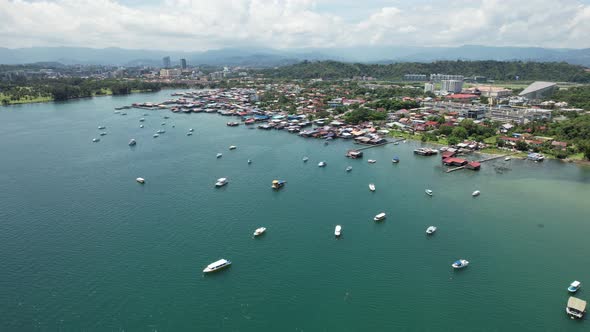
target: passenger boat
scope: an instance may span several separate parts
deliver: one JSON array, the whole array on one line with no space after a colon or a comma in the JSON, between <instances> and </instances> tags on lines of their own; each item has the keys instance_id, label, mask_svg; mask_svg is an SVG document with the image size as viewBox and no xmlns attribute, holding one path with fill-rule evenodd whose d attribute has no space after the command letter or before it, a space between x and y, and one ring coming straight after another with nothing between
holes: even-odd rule
<instances>
[{"instance_id":1,"label":"passenger boat","mask_svg":"<svg viewBox=\"0 0 590 332\"><path fill-rule=\"evenodd\" d=\"M253 234L254 236L258 236L263 234L266 230L266 228L264 227L260 227L256 229Z\"/></svg>"},{"instance_id":2,"label":"passenger boat","mask_svg":"<svg viewBox=\"0 0 590 332\"><path fill-rule=\"evenodd\" d=\"M99 131L100 130L103 130L107 128L104 126L98 126Z\"/></svg>"},{"instance_id":3,"label":"passenger boat","mask_svg":"<svg viewBox=\"0 0 590 332\"><path fill-rule=\"evenodd\" d=\"M478 190L477 190L473 192L472 195L474 197L476 197L480 195L480 191Z\"/></svg>"},{"instance_id":4,"label":"passenger boat","mask_svg":"<svg viewBox=\"0 0 590 332\"><path fill-rule=\"evenodd\" d=\"M326 166L326 162L322 161L318 163L318 167L325 167Z\"/></svg>"},{"instance_id":5,"label":"passenger boat","mask_svg":"<svg viewBox=\"0 0 590 332\"><path fill-rule=\"evenodd\" d=\"M282 180L273 180L271 186L271 188L277 190L283 187L286 183L286 181Z\"/></svg>"},{"instance_id":6,"label":"passenger boat","mask_svg":"<svg viewBox=\"0 0 590 332\"><path fill-rule=\"evenodd\" d=\"M341 225L336 225L334 234L335 234L336 237L339 237L341 235L341 231L342 229Z\"/></svg>"},{"instance_id":7,"label":"passenger boat","mask_svg":"<svg viewBox=\"0 0 590 332\"><path fill-rule=\"evenodd\" d=\"M433 191L429 189L426 189L425 192L427 195L432 196L433 196Z\"/></svg>"},{"instance_id":8,"label":"passenger boat","mask_svg":"<svg viewBox=\"0 0 590 332\"><path fill-rule=\"evenodd\" d=\"M237 147L233 145L229 147L229 150L235 150Z\"/></svg>"},{"instance_id":9,"label":"passenger boat","mask_svg":"<svg viewBox=\"0 0 590 332\"><path fill-rule=\"evenodd\" d=\"M217 153L216 158L221 158L222 157L222 153Z\"/></svg>"},{"instance_id":10,"label":"passenger boat","mask_svg":"<svg viewBox=\"0 0 590 332\"><path fill-rule=\"evenodd\" d=\"M303 157L302 160L304 162L306 162L310 159L307 157Z\"/></svg>"},{"instance_id":11,"label":"passenger boat","mask_svg":"<svg viewBox=\"0 0 590 332\"><path fill-rule=\"evenodd\" d=\"M386 218L386 214L383 212L378 214L374 217L374 221L381 221L385 219Z\"/></svg>"},{"instance_id":12,"label":"passenger boat","mask_svg":"<svg viewBox=\"0 0 590 332\"><path fill-rule=\"evenodd\" d=\"M136 181L141 184L144 184L145 183L145 179L140 177L136 178Z\"/></svg>"},{"instance_id":13,"label":"passenger boat","mask_svg":"<svg viewBox=\"0 0 590 332\"><path fill-rule=\"evenodd\" d=\"M577 319L582 319L586 311L587 302L578 298L571 296L570 295L566 308L566 312L572 319L579 318Z\"/></svg>"},{"instance_id":14,"label":"passenger boat","mask_svg":"<svg viewBox=\"0 0 590 332\"><path fill-rule=\"evenodd\" d=\"M368 160L367 161L367 162L372 164L377 162L375 161L377 160L370 159Z\"/></svg>"},{"instance_id":15,"label":"passenger boat","mask_svg":"<svg viewBox=\"0 0 590 332\"><path fill-rule=\"evenodd\" d=\"M209 273L214 272L229 266L233 263L232 262L228 260L224 259L221 259L208 265L203 271L205 273Z\"/></svg>"},{"instance_id":16,"label":"passenger boat","mask_svg":"<svg viewBox=\"0 0 590 332\"><path fill-rule=\"evenodd\" d=\"M228 182L227 178L221 178L217 179L217 180L215 184L216 187L220 187L225 186Z\"/></svg>"},{"instance_id":17,"label":"passenger boat","mask_svg":"<svg viewBox=\"0 0 590 332\"><path fill-rule=\"evenodd\" d=\"M370 183L369 186L370 191L374 192L376 189L374 184L372 183Z\"/></svg>"},{"instance_id":18,"label":"passenger boat","mask_svg":"<svg viewBox=\"0 0 590 332\"><path fill-rule=\"evenodd\" d=\"M129 146L133 146L137 144L136 140L135 139L131 139L128 144Z\"/></svg>"},{"instance_id":19,"label":"passenger boat","mask_svg":"<svg viewBox=\"0 0 590 332\"><path fill-rule=\"evenodd\" d=\"M436 233L437 227L433 226L429 226L426 230L426 234L430 235L434 233L435 231Z\"/></svg>"},{"instance_id":20,"label":"passenger boat","mask_svg":"<svg viewBox=\"0 0 590 332\"><path fill-rule=\"evenodd\" d=\"M569 291L567 292L573 293L577 292L581 286L581 284L580 282L576 280L571 283L567 290Z\"/></svg>"},{"instance_id":21,"label":"passenger boat","mask_svg":"<svg viewBox=\"0 0 590 332\"><path fill-rule=\"evenodd\" d=\"M451 266L455 269L461 269L467 266L468 266L469 263L470 262L464 259L460 259L456 261Z\"/></svg>"},{"instance_id":22,"label":"passenger boat","mask_svg":"<svg viewBox=\"0 0 590 332\"><path fill-rule=\"evenodd\" d=\"M100 138L95 138L91 141L94 142L99 142L100 140Z\"/></svg>"},{"instance_id":23,"label":"passenger boat","mask_svg":"<svg viewBox=\"0 0 590 332\"><path fill-rule=\"evenodd\" d=\"M348 172L352 171L352 166L347 166L349 167L346 167L345 171Z\"/></svg>"},{"instance_id":24,"label":"passenger boat","mask_svg":"<svg viewBox=\"0 0 590 332\"><path fill-rule=\"evenodd\" d=\"M392 159L392 163L399 163L399 158L396 156L395 155Z\"/></svg>"}]
</instances>

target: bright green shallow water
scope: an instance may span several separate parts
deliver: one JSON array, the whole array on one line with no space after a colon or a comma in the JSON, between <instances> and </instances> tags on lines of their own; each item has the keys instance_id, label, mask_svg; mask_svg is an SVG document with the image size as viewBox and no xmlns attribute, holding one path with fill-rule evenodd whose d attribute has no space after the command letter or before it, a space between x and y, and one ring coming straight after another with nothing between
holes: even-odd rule
<instances>
[{"instance_id":1,"label":"bright green shallow water","mask_svg":"<svg viewBox=\"0 0 590 332\"><path fill-rule=\"evenodd\" d=\"M364 160L348 160L343 154L353 144L340 140L324 146L322 141L301 138L284 132L225 127L227 118L209 114L174 114L162 111L127 110L128 116L113 115L113 107L140 101L167 100L170 90L157 93L0 108L0 156L0 329L4 331L46 330L272 331L513 330L588 330L588 322L571 321L564 313L568 283L577 278L590 287L590 266L588 258L590 169L550 161L537 164L516 159L507 164L512 169L499 174L489 162L480 172L462 171L444 174L437 157L419 157L412 154L415 142L367 150ZM203 278L201 271L206 264L223 257L235 262L230 269ZM466 270L453 271L449 264L461 257L473 262ZM274 177L289 181L280 193L269 188ZM165 134L153 139L164 114L169 115ZM98 135L97 125L106 125L108 134L97 144L90 141ZM250 237L254 229L264 224L268 234L255 240ZM220 190L212 186L218 177L228 177L231 183ZM382 210L390 217L378 225L370 219ZM343 225L342 240L333 239L334 225ZM423 232L433 223L439 231L428 239ZM577 296L590 301L590 293L583 288ZM140 129L138 119L148 111L144 129ZM130 137L139 140L135 149L126 145ZM148 180L144 187L134 182L138 175ZM393 154L402 158L399 165L390 164ZM376 182L377 192L368 192L367 184ZM432 188L436 196L428 198L423 189ZM316 166L321 159L329 163L324 170ZM472 190L482 190L480 198L472 199ZM343 172L347 164L355 167L351 173ZM307 165L300 161L305 154L311 158ZM195 135L187 138L188 128L195 128ZM238 145L237 151L227 151L228 145ZM366 164L370 157L379 161L373 165ZM225 155L219 160L214 157L218 151Z\"/></svg>"}]
</instances>

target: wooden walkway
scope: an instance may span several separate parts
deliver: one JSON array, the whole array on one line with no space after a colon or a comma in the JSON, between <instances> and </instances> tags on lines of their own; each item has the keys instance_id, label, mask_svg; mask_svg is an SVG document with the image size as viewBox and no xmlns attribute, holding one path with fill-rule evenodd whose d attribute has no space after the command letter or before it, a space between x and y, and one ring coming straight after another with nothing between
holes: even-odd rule
<instances>
[{"instance_id":1,"label":"wooden walkway","mask_svg":"<svg viewBox=\"0 0 590 332\"><path fill-rule=\"evenodd\" d=\"M516 153L511 153L513 154L495 155L491 156L478 161L476 162L483 163L489 161L495 160L501 158L511 155ZM466 168L466 166L459 166L461 167L451 168L447 169L446 173L448 173L452 172Z\"/></svg>"},{"instance_id":2,"label":"wooden walkway","mask_svg":"<svg viewBox=\"0 0 590 332\"><path fill-rule=\"evenodd\" d=\"M376 147L383 146L388 144L397 143L406 140L405 138L401 138L401 139L394 140L392 141L388 141L384 143L372 145L369 145L365 147L357 149L354 150L359 151L365 150ZM359 143L355 143L358 144L365 145L367 144Z\"/></svg>"}]
</instances>

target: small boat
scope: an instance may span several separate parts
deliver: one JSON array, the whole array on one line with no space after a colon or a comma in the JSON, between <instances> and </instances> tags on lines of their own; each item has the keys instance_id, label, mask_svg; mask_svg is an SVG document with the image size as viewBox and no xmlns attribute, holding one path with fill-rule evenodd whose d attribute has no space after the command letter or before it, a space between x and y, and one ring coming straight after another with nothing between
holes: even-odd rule
<instances>
[{"instance_id":1,"label":"small boat","mask_svg":"<svg viewBox=\"0 0 590 332\"><path fill-rule=\"evenodd\" d=\"M373 164L371 163L376 163L376 160L370 159L368 160L367 161L367 162Z\"/></svg>"},{"instance_id":2,"label":"small boat","mask_svg":"<svg viewBox=\"0 0 590 332\"><path fill-rule=\"evenodd\" d=\"M162 118L166 119L169 119L169 116L165 116Z\"/></svg>"},{"instance_id":3,"label":"small boat","mask_svg":"<svg viewBox=\"0 0 590 332\"><path fill-rule=\"evenodd\" d=\"M160 124L162 125L160 126L165 126L167 124L164 122Z\"/></svg>"},{"instance_id":4,"label":"small boat","mask_svg":"<svg viewBox=\"0 0 590 332\"><path fill-rule=\"evenodd\" d=\"M157 133L160 134L167 132L164 130L158 130Z\"/></svg>"},{"instance_id":5,"label":"small boat","mask_svg":"<svg viewBox=\"0 0 590 332\"><path fill-rule=\"evenodd\" d=\"M101 130L106 129L106 127L104 126L98 126L98 129Z\"/></svg>"},{"instance_id":6,"label":"small boat","mask_svg":"<svg viewBox=\"0 0 590 332\"><path fill-rule=\"evenodd\" d=\"M95 138L91 141L94 142L99 142L100 140L100 138Z\"/></svg>"},{"instance_id":7,"label":"small boat","mask_svg":"<svg viewBox=\"0 0 590 332\"><path fill-rule=\"evenodd\" d=\"M578 298L571 296L570 295L566 308L566 312L572 319L579 318L577 319L582 319L586 311L587 302Z\"/></svg>"},{"instance_id":8,"label":"small boat","mask_svg":"<svg viewBox=\"0 0 590 332\"><path fill-rule=\"evenodd\" d=\"M217 153L216 158L221 158L222 157L222 153Z\"/></svg>"},{"instance_id":9,"label":"small boat","mask_svg":"<svg viewBox=\"0 0 590 332\"><path fill-rule=\"evenodd\" d=\"M228 182L227 178L221 178L217 179L217 180L215 184L216 187L220 187L225 186Z\"/></svg>"},{"instance_id":10,"label":"small boat","mask_svg":"<svg viewBox=\"0 0 590 332\"><path fill-rule=\"evenodd\" d=\"M145 120L145 118L140 118L139 120L140 122L144 122Z\"/></svg>"},{"instance_id":11,"label":"small boat","mask_svg":"<svg viewBox=\"0 0 590 332\"><path fill-rule=\"evenodd\" d=\"M141 184L144 184L145 183L145 179L140 177L136 178L136 181Z\"/></svg>"},{"instance_id":12,"label":"small boat","mask_svg":"<svg viewBox=\"0 0 590 332\"><path fill-rule=\"evenodd\" d=\"M399 158L396 156L395 155L392 159L392 163L399 163Z\"/></svg>"},{"instance_id":13,"label":"small boat","mask_svg":"<svg viewBox=\"0 0 590 332\"><path fill-rule=\"evenodd\" d=\"M369 186L370 191L374 192L376 189L374 184L372 183L370 183Z\"/></svg>"},{"instance_id":14,"label":"small boat","mask_svg":"<svg viewBox=\"0 0 590 332\"><path fill-rule=\"evenodd\" d=\"M472 195L474 197L476 197L480 195L480 191L478 190L477 190L473 192Z\"/></svg>"},{"instance_id":15,"label":"small boat","mask_svg":"<svg viewBox=\"0 0 590 332\"><path fill-rule=\"evenodd\" d=\"M188 132L187 135L188 136L192 136L193 133L192 132Z\"/></svg>"},{"instance_id":16,"label":"small boat","mask_svg":"<svg viewBox=\"0 0 590 332\"><path fill-rule=\"evenodd\" d=\"M341 235L341 231L342 229L341 225L336 225L334 234L335 234L336 237L339 237Z\"/></svg>"},{"instance_id":17,"label":"small boat","mask_svg":"<svg viewBox=\"0 0 590 332\"><path fill-rule=\"evenodd\" d=\"M190 127L189 132L193 132L194 130L195 129L191 128Z\"/></svg>"},{"instance_id":18,"label":"small boat","mask_svg":"<svg viewBox=\"0 0 590 332\"><path fill-rule=\"evenodd\" d=\"M108 134L106 132L102 132L101 131L100 136L104 136Z\"/></svg>"},{"instance_id":19,"label":"small boat","mask_svg":"<svg viewBox=\"0 0 590 332\"><path fill-rule=\"evenodd\" d=\"M318 167L325 167L326 166L326 162L322 161L318 163Z\"/></svg>"},{"instance_id":20,"label":"small boat","mask_svg":"<svg viewBox=\"0 0 590 332\"><path fill-rule=\"evenodd\" d=\"M159 137L159 134L154 134L153 137L155 138Z\"/></svg>"},{"instance_id":21,"label":"small boat","mask_svg":"<svg viewBox=\"0 0 590 332\"><path fill-rule=\"evenodd\" d=\"M461 269L467 266L468 266L469 263L470 262L464 259L460 259L456 261L451 266L455 269Z\"/></svg>"},{"instance_id":22,"label":"small boat","mask_svg":"<svg viewBox=\"0 0 590 332\"><path fill-rule=\"evenodd\" d=\"M395 142L392 144L396 145L399 145L399 142Z\"/></svg>"},{"instance_id":23,"label":"small boat","mask_svg":"<svg viewBox=\"0 0 590 332\"><path fill-rule=\"evenodd\" d=\"M144 128L144 125L142 124L138 127L143 128Z\"/></svg>"},{"instance_id":24,"label":"small boat","mask_svg":"<svg viewBox=\"0 0 590 332\"><path fill-rule=\"evenodd\" d=\"M577 292L581 286L581 284L580 282L576 280L577 281L573 281L568 288L567 287L568 292L573 293Z\"/></svg>"},{"instance_id":25,"label":"small boat","mask_svg":"<svg viewBox=\"0 0 590 332\"><path fill-rule=\"evenodd\" d=\"M128 144L129 146L133 146L137 144L136 140L135 139L131 139Z\"/></svg>"},{"instance_id":26,"label":"small boat","mask_svg":"<svg viewBox=\"0 0 590 332\"><path fill-rule=\"evenodd\" d=\"M352 166L347 166L349 167L346 167L345 171L348 172L352 171Z\"/></svg>"},{"instance_id":27,"label":"small boat","mask_svg":"<svg viewBox=\"0 0 590 332\"><path fill-rule=\"evenodd\" d=\"M235 150L237 147L233 145L229 147L229 150Z\"/></svg>"},{"instance_id":28,"label":"small boat","mask_svg":"<svg viewBox=\"0 0 590 332\"><path fill-rule=\"evenodd\" d=\"M310 159L307 157L303 157L302 161L303 159L303 162L306 162Z\"/></svg>"},{"instance_id":29,"label":"small boat","mask_svg":"<svg viewBox=\"0 0 590 332\"><path fill-rule=\"evenodd\" d=\"M233 263L230 261L225 259L221 259L208 265L203 271L205 273L209 273L214 272L218 270L222 269L231 265Z\"/></svg>"},{"instance_id":30,"label":"small boat","mask_svg":"<svg viewBox=\"0 0 590 332\"><path fill-rule=\"evenodd\" d=\"M273 180L271 186L271 188L277 190L283 187L286 183L286 181L284 180Z\"/></svg>"},{"instance_id":31,"label":"small boat","mask_svg":"<svg viewBox=\"0 0 590 332\"><path fill-rule=\"evenodd\" d=\"M504 158L505 161L509 161L512 159L510 158L512 157L508 156Z\"/></svg>"},{"instance_id":32,"label":"small boat","mask_svg":"<svg viewBox=\"0 0 590 332\"><path fill-rule=\"evenodd\" d=\"M433 191L429 189L426 189L425 192L427 195L432 196L433 196Z\"/></svg>"},{"instance_id":33,"label":"small boat","mask_svg":"<svg viewBox=\"0 0 590 332\"><path fill-rule=\"evenodd\" d=\"M250 159L246 162L249 164L253 163L252 162Z\"/></svg>"},{"instance_id":34,"label":"small boat","mask_svg":"<svg viewBox=\"0 0 590 332\"><path fill-rule=\"evenodd\" d=\"M259 227L261 228L257 228L254 232L253 235L256 236L263 235L261 234L265 233L266 229L265 227Z\"/></svg>"},{"instance_id":35,"label":"small boat","mask_svg":"<svg viewBox=\"0 0 590 332\"><path fill-rule=\"evenodd\" d=\"M386 214L383 212L378 214L374 217L374 221L381 221L385 219L386 218Z\"/></svg>"},{"instance_id":36,"label":"small boat","mask_svg":"<svg viewBox=\"0 0 590 332\"><path fill-rule=\"evenodd\" d=\"M437 227L433 226L429 226L426 230L426 234L428 234L429 235L434 233L435 231L436 233Z\"/></svg>"}]
</instances>

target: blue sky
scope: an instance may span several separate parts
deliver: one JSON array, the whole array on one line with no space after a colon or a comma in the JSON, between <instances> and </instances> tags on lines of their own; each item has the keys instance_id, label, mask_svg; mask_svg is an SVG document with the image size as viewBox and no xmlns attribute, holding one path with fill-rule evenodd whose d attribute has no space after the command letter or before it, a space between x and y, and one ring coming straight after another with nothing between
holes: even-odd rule
<instances>
[{"instance_id":1,"label":"blue sky","mask_svg":"<svg viewBox=\"0 0 590 332\"><path fill-rule=\"evenodd\" d=\"M282 49L292 48L420 46L457 46L468 44L503 46L532 46L558 48L590 48L590 0L453 0L445 1L357 0L87 0L0 0L0 42L3 47L60 46L112 47L143 49L160 49L193 51L229 47L258 46Z\"/></svg>"}]
</instances>

